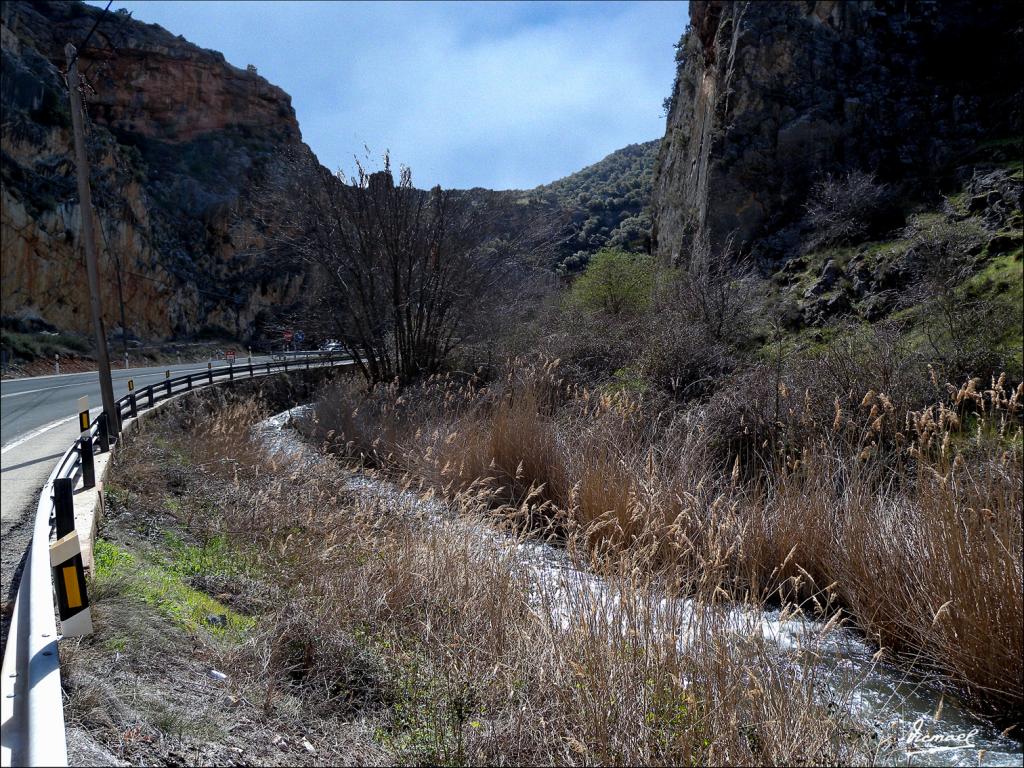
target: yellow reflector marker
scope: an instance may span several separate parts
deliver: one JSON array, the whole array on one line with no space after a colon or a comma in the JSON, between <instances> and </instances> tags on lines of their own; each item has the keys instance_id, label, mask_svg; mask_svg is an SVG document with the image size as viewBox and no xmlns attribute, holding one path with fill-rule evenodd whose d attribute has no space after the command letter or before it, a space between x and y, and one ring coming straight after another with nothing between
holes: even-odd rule
<instances>
[{"instance_id":1,"label":"yellow reflector marker","mask_svg":"<svg viewBox=\"0 0 1024 768\"><path fill-rule=\"evenodd\" d=\"M67 598L68 608L77 608L81 606L82 602L78 584L78 575L74 566L64 566L62 570Z\"/></svg>"},{"instance_id":2,"label":"yellow reflector marker","mask_svg":"<svg viewBox=\"0 0 1024 768\"><path fill-rule=\"evenodd\" d=\"M66 637L82 636L92 632L91 614L80 541L77 532L73 530L57 541L50 544L50 556L53 586L55 587L62 635Z\"/></svg>"}]
</instances>

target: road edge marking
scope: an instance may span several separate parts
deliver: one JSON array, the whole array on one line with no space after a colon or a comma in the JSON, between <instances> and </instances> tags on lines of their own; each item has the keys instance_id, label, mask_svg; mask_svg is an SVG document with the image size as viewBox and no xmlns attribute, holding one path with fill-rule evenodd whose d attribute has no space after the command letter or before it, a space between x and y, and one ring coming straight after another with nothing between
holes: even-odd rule
<instances>
[{"instance_id":1,"label":"road edge marking","mask_svg":"<svg viewBox=\"0 0 1024 768\"><path fill-rule=\"evenodd\" d=\"M0 448L0 455L5 454L9 451L42 434L48 431L64 424L79 419L78 414L58 420L42 426L8 443Z\"/></svg>"}]
</instances>

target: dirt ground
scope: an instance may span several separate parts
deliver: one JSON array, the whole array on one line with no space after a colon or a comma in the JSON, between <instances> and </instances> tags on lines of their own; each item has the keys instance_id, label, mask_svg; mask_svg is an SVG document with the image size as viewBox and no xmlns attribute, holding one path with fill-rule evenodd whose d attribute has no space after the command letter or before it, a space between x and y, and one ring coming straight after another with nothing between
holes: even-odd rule
<instances>
[{"instance_id":1,"label":"dirt ground","mask_svg":"<svg viewBox=\"0 0 1024 768\"><path fill-rule=\"evenodd\" d=\"M4 528L1 534L2 542L0 549L0 658L5 651L10 618L13 610L21 572L32 536L34 520L31 515L26 515Z\"/></svg>"}]
</instances>

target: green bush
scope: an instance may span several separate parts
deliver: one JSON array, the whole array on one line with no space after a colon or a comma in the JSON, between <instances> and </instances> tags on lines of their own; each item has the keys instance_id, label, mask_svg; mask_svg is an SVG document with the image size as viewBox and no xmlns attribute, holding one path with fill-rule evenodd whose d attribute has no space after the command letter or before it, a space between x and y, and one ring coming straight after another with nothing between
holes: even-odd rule
<instances>
[{"instance_id":1,"label":"green bush","mask_svg":"<svg viewBox=\"0 0 1024 768\"><path fill-rule=\"evenodd\" d=\"M629 253L618 249L605 249L592 256L585 272L574 282L569 297L570 303L585 310L603 312L613 315L642 312L650 306L655 282L655 271L652 258L645 255Z\"/></svg>"}]
</instances>

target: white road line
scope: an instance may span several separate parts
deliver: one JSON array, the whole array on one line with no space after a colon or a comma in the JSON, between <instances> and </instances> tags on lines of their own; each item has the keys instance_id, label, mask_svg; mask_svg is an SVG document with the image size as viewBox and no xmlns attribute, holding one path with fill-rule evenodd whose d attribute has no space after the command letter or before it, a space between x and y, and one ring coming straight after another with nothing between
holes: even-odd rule
<instances>
[{"instance_id":1,"label":"white road line","mask_svg":"<svg viewBox=\"0 0 1024 768\"><path fill-rule=\"evenodd\" d=\"M63 388L81 386L89 382L77 382L72 384L67 384L41 388L0 395L0 399L2 399L24 395Z\"/></svg>"},{"instance_id":2,"label":"white road line","mask_svg":"<svg viewBox=\"0 0 1024 768\"><path fill-rule=\"evenodd\" d=\"M0 449L0 454L4 454L30 440L48 431L78 418L77 414L72 416L49 423L7 444Z\"/></svg>"},{"instance_id":3,"label":"white road line","mask_svg":"<svg viewBox=\"0 0 1024 768\"><path fill-rule=\"evenodd\" d=\"M91 384L92 380L86 380L68 384L58 385L0 395L0 399L8 398L22 395L64 388ZM165 371L153 371L155 372L130 374L127 377L123 375L114 377L114 383L125 381L128 378L143 378L160 376L161 377L165 376ZM172 379L174 374L183 374L200 372L208 369L203 367L201 368L190 368L176 371L171 369ZM216 366L212 369L216 371L225 366ZM82 375L80 374L68 374L71 375ZM123 371L113 373L124 373ZM45 377L34 377L37 378L47 378ZM254 363L254 367L258 364ZM243 366L247 369L247 365Z\"/></svg>"},{"instance_id":4,"label":"white road line","mask_svg":"<svg viewBox=\"0 0 1024 768\"><path fill-rule=\"evenodd\" d=\"M83 371L23 377L12 377L3 379L3 383L62 378L70 376L85 376L91 374L95 375L98 371ZM131 375L133 371L145 370L151 368L159 368L159 366L143 366L141 367L123 368L111 367L112 375L123 374ZM175 363L173 365L188 365L191 363ZM194 363L200 365L203 363Z\"/></svg>"},{"instance_id":5,"label":"white road line","mask_svg":"<svg viewBox=\"0 0 1024 768\"><path fill-rule=\"evenodd\" d=\"M22 436L0 448L0 456L32 439L52 429L78 418L77 414L69 417L52 422ZM21 394L25 394L70 386L80 386L81 383L66 385L61 385L5 395L1 397L11 397ZM206 371L205 367L176 372L183 373ZM163 375L159 373L148 373L136 375L140 378ZM102 410L100 406L92 409L92 411ZM218 370L217 366L213 370Z\"/></svg>"},{"instance_id":6,"label":"white road line","mask_svg":"<svg viewBox=\"0 0 1024 768\"><path fill-rule=\"evenodd\" d=\"M50 430L63 425L67 423L78 419L78 415L76 414L71 416L48 423L12 441L0 448L0 454L5 454L9 451L29 441ZM102 406L94 406L90 411L90 421L102 411Z\"/></svg>"}]
</instances>

